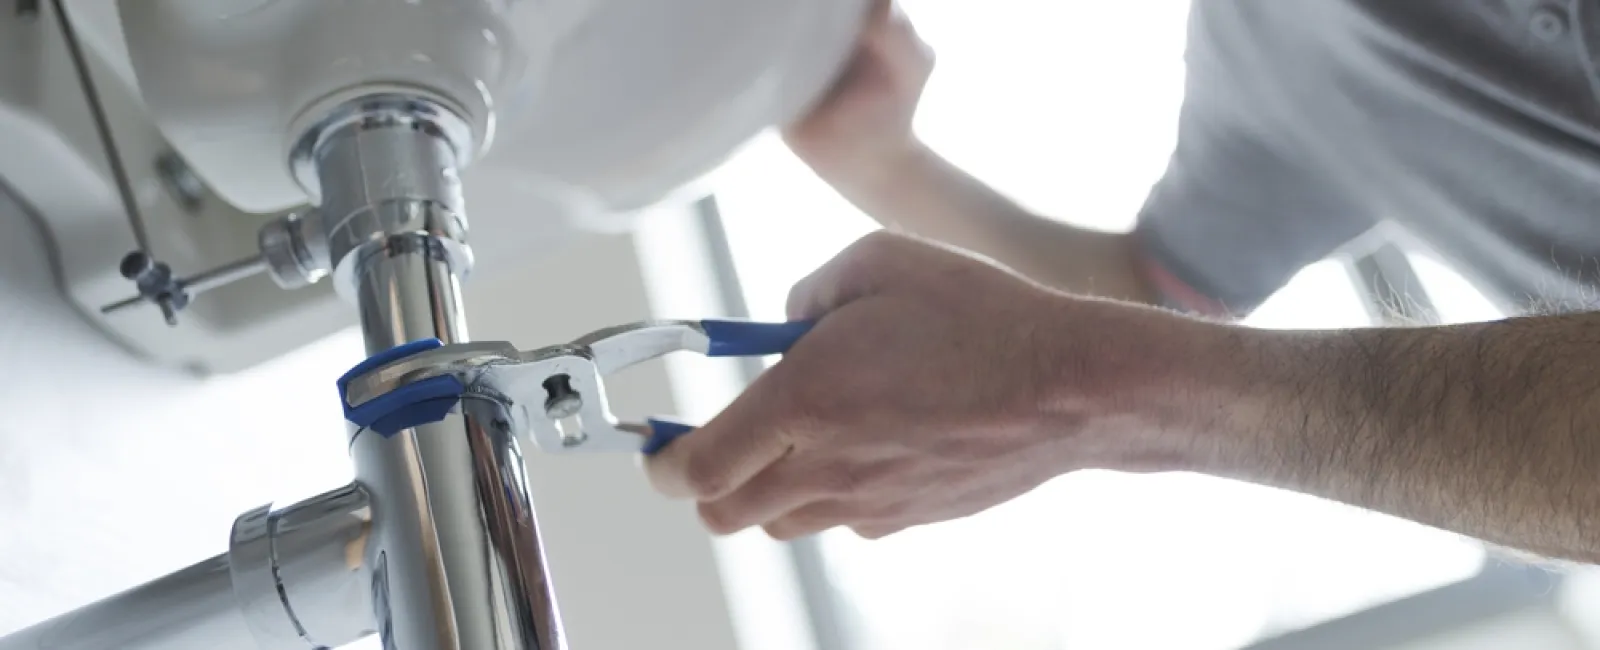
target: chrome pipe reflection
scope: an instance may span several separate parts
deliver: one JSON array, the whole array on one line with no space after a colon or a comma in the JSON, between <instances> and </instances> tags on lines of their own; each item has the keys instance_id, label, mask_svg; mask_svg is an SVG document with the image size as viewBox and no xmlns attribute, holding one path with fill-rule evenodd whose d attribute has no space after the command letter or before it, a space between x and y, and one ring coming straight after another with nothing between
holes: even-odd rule
<instances>
[{"instance_id":1,"label":"chrome pipe reflection","mask_svg":"<svg viewBox=\"0 0 1600 650\"><path fill-rule=\"evenodd\" d=\"M351 445L359 480L373 493L377 524L367 558L375 569L374 588L380 634L394 650L560 650L565 648L559 613L548 577L519 442L509 431L509 419L496 403L470 399L445 420L385 437L373 431L357 431ZM358 303L369 354L411 341L435 337L447 343L467 341L458 284L444 253L433 248L428 237L393 237L364 261L358 280Z\"/></svg>"},{"instance_id":2,"label":"chrome pipe reflection","mask_svg":"<svg viewBox=\"0 0 1600 650\"><path fill-rule=\"evenodd\" d=\"M0 639L0 650L213 650L219 648L251 648L253 639L251 630L232 596L228 558L224 553L156 580L19 631Z\"/></svg>"},{"instance_id":3,"label":"chrome pipe reflection","mask_svg":"<svg viewBox=\"0 0 1600 650\"><path fill-rule=\"evenodd\" d=\"M372 497L373 526L364 562L373 569L371 590L377 628L387 650L562 650L565 645L532 506L520 447L493 404L469 403L439 421L388 435L366 430L352 432L350 449L358 481ZM473 157L472 129L444 106L416 96L378 95L349 101L307 132L292 157L298 178L317 199L336 291L355 304L369 355L411 342L434 338L448 344L468 341L459 283L473 267L458 169Z\"/></svg>"},{"instance_id":4,"label":"chrome pipe reflection","mask_svg":"<svg viewBox=\"0 0 1600 650\"><path fill-rule=\"evenodd\" d=\"M372 634L373 628L367 575L359 550L366 538L366 496L358 487L348 486L277 511L266 505L241 516L235 525L230 551L150 582L1 638L0 650L305 650L346 645Z\"/></svg>"},{"instance_id":5,"label":"chrome pipe reflection","mask_svg":"<svg viewBox=\"0 0 1600 650\"><path fill-rule=\"evenodd\" d=\"M239 516L232 530L229 555L234 596L261 650L291 650L338 647L374 634L370 576L362 557L369 539L370 513L368 496L360 486L353 484L280 509L261 507Z\"/></svg>"}]
</instances>

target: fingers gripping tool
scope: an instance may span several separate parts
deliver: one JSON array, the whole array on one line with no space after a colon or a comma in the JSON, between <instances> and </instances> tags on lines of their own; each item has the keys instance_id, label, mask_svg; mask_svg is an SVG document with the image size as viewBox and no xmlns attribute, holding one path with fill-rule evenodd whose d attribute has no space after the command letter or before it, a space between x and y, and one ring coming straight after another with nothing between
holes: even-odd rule
<instances>
[{"instance_id":1,"label":"fingers gripping tool","mask_svg":"<svg viewBox=\"0 0 1600 650\"><path fill-rule=\"evenodd\" d=\"M741 357L783 354L812 328L813 322L766 323L732 320L640 322L599 330L569 343L523 351L506 342L444 344L432 339L405 344L370 357L340 378L338 384L346 420L387 437L406 429L442 420L465 399L495 400L512 415L511 425L519 437L528 436L545 452L622 451L655 454L693 427L657 418L642 423L620 422L611 414L603 379L619 370L675 352L688 351L711 357Z\"/></svg>"}]
</instances>

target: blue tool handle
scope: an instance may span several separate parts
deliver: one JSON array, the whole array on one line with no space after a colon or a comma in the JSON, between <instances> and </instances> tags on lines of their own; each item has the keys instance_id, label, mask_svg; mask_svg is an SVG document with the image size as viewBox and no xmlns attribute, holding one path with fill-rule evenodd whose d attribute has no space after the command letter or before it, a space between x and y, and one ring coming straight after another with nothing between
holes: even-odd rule
<instances>
[{"instance_id":1,"label":"blue tool handle","mask_svg":"<svg viewBox=\"0 0 1600 650\"><path fill-rule=\"evenodd\" d=\"M765 356L785 353L815 325L815 321L798 321L779 323L707 319L700 323L709 340L706 355L712 357L736 357ZM640 452L646 456L655 456L676 440L692 432L696 427L679 422L656 418L647 419L651 434L642 447Z\"/></svg>"},{"instance_id":2,"label":"blue tool handle","mask_svg":"<svg viewBox=\"0 0 1600 650\"><path fill-rule=\"evenodd\" d=\"M683 423L655 418L651 418L646 420L650 428L651 434L642 447L640 452L646 456L656 455L674 441L693 431L694 427Z\"/></svg>"},{"instance_id":3,"label":"blue tool handle","mask_svg":"<svg viewBox=\"0 0 1600 650\"><path fill-rule=\"evenodd\" d=\"M785 353L815 325L815 321L796 321L781 323L769 323L745 321L708 319L700 322L710 342L706 356L717 357L740 357L773 355Z\"/></svg>"}]
</instances>

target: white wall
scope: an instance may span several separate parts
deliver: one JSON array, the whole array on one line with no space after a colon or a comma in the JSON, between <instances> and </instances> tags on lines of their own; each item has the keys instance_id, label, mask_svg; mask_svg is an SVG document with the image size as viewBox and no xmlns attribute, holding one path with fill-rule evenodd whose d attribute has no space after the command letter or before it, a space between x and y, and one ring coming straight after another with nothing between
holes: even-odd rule
<instances>
[{"instance_id":1,"label":"white wall","mask_svg":"<svg viewBox=\"0 0 1600 650\"><path fill-rule=\"evenodd\" d=\"M9 631L220 552L232 520L240 511L280 497L300 498L342 484L350 477L333 379L360 358L359 340L347 332L241 375L200 380L146 365L105 340L72 311L56 292L43 239L14 203L0 197L0 343L0 555L0 632ZM688 508L653 496L629 457L535 458L530 467L548 548L574 648L630 650L643 647L730 650L736 646L711 546ZM576 243L560 255L473 279L467 286L472 329L476 339L508 339L526 347L547 344L596 328L650 315L632 240L615 236ZM669 413L676 410L660 365L624 375L610 385L619 413Z\"/></svg>"},{"instance_id":2,"label":"white wall","mask_svg":"<svg viewBox=\"0 0 1600 650\"><path fill-rule=\"evenodd\" d=\"M142 364L100 336L57 294L43 239L12 202L0 195L0 353L0 471L0 623L6 630L221 551L232 519L242 509L271 500L275 492L310 493L348 481L348 471L339 461L343 445L336 398L329 397L326 382L286 382L285 371L301 372L303 363L331 372L360 353L356 341L327 341L299 360L288 360L247 376L206 383ZM125 561L110 554L133 554Z\"/></svg>"}]
</instances>

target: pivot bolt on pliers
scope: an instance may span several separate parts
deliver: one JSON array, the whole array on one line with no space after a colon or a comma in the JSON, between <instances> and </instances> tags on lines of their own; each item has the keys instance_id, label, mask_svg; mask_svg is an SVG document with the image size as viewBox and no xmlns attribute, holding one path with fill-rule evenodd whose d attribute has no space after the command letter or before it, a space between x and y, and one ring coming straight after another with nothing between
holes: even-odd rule
<instances>
[{"instance_id":1,"label":"pivot bolt on pliers","mask_svg":"<svg viewBox=\"0 0 1600 650\"><path fill-rule=\"evenodd\" d=\"M811 329L813 322L765 323L725 320L643 322L603 329L568 343L521 352L506 341L444 345L432 339L402 345L367 359L340 378L338 386L347 421L389 438L402 430L442 420L465 398L486 399L498 403L510 414L512 431L520 437L530 434L536 445L547 452L596 451L638 451L652 455L693 427L655 418L644 423L621 423L611 414L602 379L621 369L677 351L690 351L713 357L743 357L782 354Z\"/></svg>"}]
</instances>

